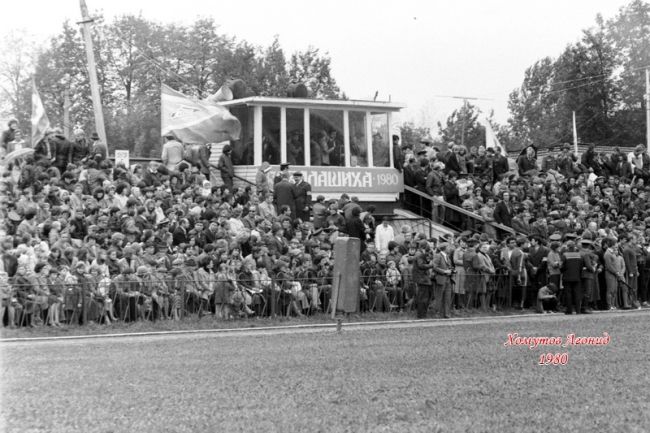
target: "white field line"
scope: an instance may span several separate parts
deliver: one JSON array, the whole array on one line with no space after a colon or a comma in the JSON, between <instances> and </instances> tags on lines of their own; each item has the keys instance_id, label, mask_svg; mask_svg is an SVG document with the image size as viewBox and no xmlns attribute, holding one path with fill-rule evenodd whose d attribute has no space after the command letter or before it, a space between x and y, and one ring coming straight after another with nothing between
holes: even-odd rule
<instances>
[{"instance_id":1,"label":"white field line","mask_svg":"<svg viewBox=\"0 0 650 433\"><path fill-rule=\"evenodd\" d=\"M233 336L255 336L321 332L337 332L337 322L332 323L306 324L249 328L159 331L69 336L25 337L0 339L0 345L10 343L51 342L77 340L134 339L141 337L200 336L222 337ZM443 326L474 325L493 323L518 322L532 320L549 320L568 319L567 315L561 313L545 314L528 313L524 314L501 316L477 317L442 319L417 319L362 322L341 322L343 331L439 327ZM650 309L624 311L618 310L613 312L605 311L594 312L594 314L605 314L616 317L628 314L644 314L650 312ZM571 316L572 321L589 317L589 315Z\"/></svg>"}]
</instances>

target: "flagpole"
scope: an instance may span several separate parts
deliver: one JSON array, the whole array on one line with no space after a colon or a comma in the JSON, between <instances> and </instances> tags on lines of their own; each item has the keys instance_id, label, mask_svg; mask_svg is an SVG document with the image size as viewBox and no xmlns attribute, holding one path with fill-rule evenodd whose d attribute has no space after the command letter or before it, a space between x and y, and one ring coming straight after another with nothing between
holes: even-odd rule
<instances>
[{"instance_id":1,"label":"flagpole","mask_svg":"<svg viewBox=\"0 0 650 433\"><path fill-rule=\"evenodd\" d=\"M88 66L89 77L95 118L95 129L103 143L108 144L106 137L103 114L97 76L96 67L91 34L91 24L95 21L89 17L88 9L85 0L80 0L80 5L82 17L82 32L84 37Z\"/></svg>"},{"instance_id":2,"label":"flagpole","mask_svg":"<svg viewBox=\"0 0 650 433\"><path fill-rule=\"evenodd\" d=\"M573 134L574 148L574 152L577 157L578 154L578 140L577 136L576 119L576 115L574 110L573 113Z\"/></svg>"}]
</instances>

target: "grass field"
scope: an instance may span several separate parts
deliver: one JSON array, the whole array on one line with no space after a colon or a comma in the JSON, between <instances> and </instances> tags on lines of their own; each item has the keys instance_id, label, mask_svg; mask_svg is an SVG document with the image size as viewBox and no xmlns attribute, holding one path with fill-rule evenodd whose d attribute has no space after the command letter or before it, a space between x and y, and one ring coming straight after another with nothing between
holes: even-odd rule
<instances>
[{"instance_id":1,"label":"grass field","mask_svg":"<svg viewBox=\"0 0 650 433\"><path fill-rule=\"evenodd\" d=\"M0 343L2 354L2 431L107 432L229 432L238 431L277 432L394 432L522 432L526 431L617 432L646 432L650 430L650 393L648 335L649 312L626 314L602 314L587 316L546 315L523 318L495 318L466 322L437 322L395 329L376 329L303 332L245 336L199 335L21 343ZM610 345L597 347L542 348L506 347L507 335L514 331L523 336L611 335ZM568 352L567 366L539 366L539 355L546 352Z\"/></svg>"}]
</instances>

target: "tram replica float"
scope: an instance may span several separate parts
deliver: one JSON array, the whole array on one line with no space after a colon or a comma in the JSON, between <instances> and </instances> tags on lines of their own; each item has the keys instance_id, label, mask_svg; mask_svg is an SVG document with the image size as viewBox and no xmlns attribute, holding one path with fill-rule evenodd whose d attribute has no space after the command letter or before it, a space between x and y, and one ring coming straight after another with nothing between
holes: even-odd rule
<instances>
[{"instance_id":1,"label":"tram replica float","mask_svg":"<svg viewBox=\"0 0 650 433\"><path fill-rule=\"evenodd\" d=\"M326 199L339 198L344 193L358 197L361 202L372 202L382 207L396 202L400 193L404 190L402 173L394 168L391 133L392 115L404 107L399 104L388 102L349 100L328 100L309 98L305 86L293 85L288 92L289 97L273 97L251 96L218 102L232 113L241 123L240 139L229 141L236 176L254 183L257 171L265 160L271 165L272 169L268 174L270 179L279 169L280 163L289 162L291 172L300 171L312 188L312 198L322 194ZM212 147L212 160L216 163L225 142Z\"/></svg>"}]
</instances>

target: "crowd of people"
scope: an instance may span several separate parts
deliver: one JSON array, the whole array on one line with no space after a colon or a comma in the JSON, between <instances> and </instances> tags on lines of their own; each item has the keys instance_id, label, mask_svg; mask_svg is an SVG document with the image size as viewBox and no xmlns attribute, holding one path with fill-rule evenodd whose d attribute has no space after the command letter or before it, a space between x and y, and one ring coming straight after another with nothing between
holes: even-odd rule
<instances>
[{"instance_id":1,"label":"crowd of people","mask_svg":"<svg viewBox=\"0 0 650 433\"><path fill-rule=\"evenodd\" d=\"M507 276L495 291L497 298L505 296L520 308L535 307L539 311L555 311L589 313L594 309L626 309L648 307L650 274L650 156L642 144L626 152L614 146L609 153L597 152L593 145L579 156L566 142L559 149L551 148L539 162L535 146L526 147L512 164L499 148L472 147L468 150L451 142L444 152L425 139L418 148L405 147L398 153L404 157L404 180L406 185L465 210L461 212L434 203L431 213L434 219L460 231L464 231L449 254L457 279L453 287L454 303L461 302L466 293L475 293L479 275L500 273ZM479 261L475 258L485 249L487 253ZM399 143L399 137L394 137L394 146Z\"/></svg>"},{"instance_id":2,"label":"crowd of people","mask_svg":"<svg viewBox=\"0 0 650 433\"><path fill-rule=\"evenodd\" d=\"M285 162L272 177L268 161L260 167L255 184L233 183L233 170L227 145L216 168L223 181L218 187L209 180L209 167L178 163L183 150L169 137L163 163L153 161L145 165L117 166L107 157L106 145L78 130L70 140L54 129L25 156L7 159L7 151L20 149L14 122L2 136L0 289L2 294L1 318L5 326L66 325L144 320L179 320L186 316L212 316L220 320L266 315L307 315L330 309L335 240L342 235L360 238L360 311L416 311L417 317L430 317L429 306L434 300L436 316L449 317L457 310L470 308L533 307L543 311L587 313L593 309L636 308L647 306L650 263L646 229L650 222L644 182L650 180L650 162L643 146L626 156L616 149L611 155L598 155L591 148L579 159L565 148L557 158L552 152L538 164L534 147L521 153L514 174L499 149L469 149L451 144L445 153L425 142L418 148L401 147L394 137L395 158L406 184L481 216L484 223L437 205L433 218L463 232L458 237L433 239L405 224L396 232L389 217L378 218L372 205L364 208L357 198L344 193L337 201L312 196L309 184ZM510 228L516 235L505 233L490 224L491 220Z\"/></svg>"}]
</instances>

